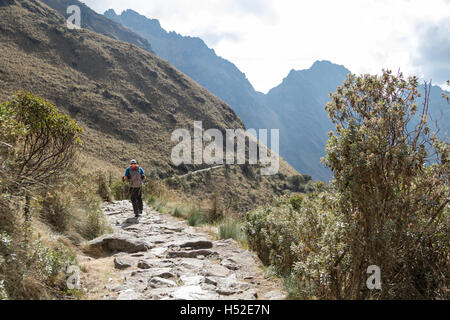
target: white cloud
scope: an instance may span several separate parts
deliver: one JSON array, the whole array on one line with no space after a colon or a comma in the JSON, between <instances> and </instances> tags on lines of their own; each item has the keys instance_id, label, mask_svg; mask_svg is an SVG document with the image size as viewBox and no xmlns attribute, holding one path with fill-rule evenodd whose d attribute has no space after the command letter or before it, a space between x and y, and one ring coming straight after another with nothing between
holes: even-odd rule
<instances>
[{"instance_id":1,"label":"white cloud","mask_svg":"<svg viewBox=\"0 0 450 320\"><path fill-rule=\"evenodd\" d=\"M281 82L291 69L300 69L309 68L314 61L324 59L344 65L355 73L378 73L383 67L395 70L399 68L407 74L416 74L429 78L434 76L426 58L419 62L420 48L423 43L423 34L417 31L417 24L436 26L450 18L450 0L396 0L344 0L340 1L330 0L306 1L278 0L156 0L148 1L129 0L125 2L120 0L85 0L85 3L101 14L107 9L113 8L119 13L123 10L130 8L150 18L158 18L165 29L187 35L203 37L207 44L215 49L216 53L234 63L245 73L256 89L265 92ZM448 32L443 32L442 37L449 36Z\"/></svg>"},{"instance_id":2,"label":"white cloud","mask_svg":"<svg viewBox=\"0 0 450 320\"><path fill-rule=\"evenodd\" d=\"M433 25L427 25L417 24L417 31L419 38L418 49L413 57L413 62L422 75L432 78L433 82L441 85L450 79L450 20L446 20Z\"/></svg>"}]
</instances>

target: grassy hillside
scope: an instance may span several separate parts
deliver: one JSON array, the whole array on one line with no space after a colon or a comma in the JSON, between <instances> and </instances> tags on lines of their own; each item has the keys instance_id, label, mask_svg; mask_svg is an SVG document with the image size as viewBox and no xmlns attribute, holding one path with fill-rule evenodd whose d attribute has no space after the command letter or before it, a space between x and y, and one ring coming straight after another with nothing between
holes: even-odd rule
<instances>
[{"instance_id":1,"label":"grassy hillside","mask_svg":"<svg viewBox=\"0 0 450 320\"><path fill-rule=\"evenodd\" d=\"M19 88L46 98L72 117L85 129L83 151L88 158L102 160L97 164L94 159L92 166L100 169L105 162L121 171L130 158L137 158L148 172L156 171L156 176L164 178L200 168L190 167L177 168L171 163L170 155L173 144L170 140L172 131L178 128L192 129L194 120L202 120L204 129L216 128L222 131L228 128L244 128L243 123L229 106L163 60L133 45L112 39L86 29L70 30L66 28L64 18L55 11L39 1L12 1L0 8L0 40L2 44L0 51L0 99L5 100ZM214 184L214 189L230 186L230 196L246 205L241 208L250 208L270 200L273 190L278 190L285 183L278 177L261 177L262 183L254 183L241 173L237 174L224 182L203 180L199 183L205 191L198 197L207 198L215 192L209 185ZM291 176L298 173L282 160L280 171L284 176ZM198 194L198 189L194 188L190 190L184 189L187 194Z\"/></svg>"},{"instance_id":2,"label":"grassy hillside","mask_svg":"<svg viewBox=\"0 0 450 320\"><path fill-rule=\"evenodd\" d=\"M70 16L66 12L67 8L72 5L76 5L80 7L81 11L81 27L110 37L119 40L133 44L145 50L153 53L153 49L148 41L120 24L112 21L106 18L102 15L98 14L83 3L75 0L43 0L42 2L46 4L66 17Z\"/></svg>"},{"instance_id":3,"label":"grassy hillside","mask_svg":"<svg viewBox=\"0 0 450 320\"><path fill-rule=\"evenodd\" d=\"M272 121L272 126L268 127L266 119L277 119L276 111L269 108L263 103L263 94L256 91L245 75L231 62L218 56L215 51L207 46L202 39L197 37L183 36L175 32L168 32L161 27L159 21L155 19L149 19L132 10L127 10L118 15L112 9L105 12L105 16L113 21L118 22L150 41L155 52L158 56L166 60L204 87L230 105L243 120L247 128L280 128Z\"/></svg>"}]
</instances>

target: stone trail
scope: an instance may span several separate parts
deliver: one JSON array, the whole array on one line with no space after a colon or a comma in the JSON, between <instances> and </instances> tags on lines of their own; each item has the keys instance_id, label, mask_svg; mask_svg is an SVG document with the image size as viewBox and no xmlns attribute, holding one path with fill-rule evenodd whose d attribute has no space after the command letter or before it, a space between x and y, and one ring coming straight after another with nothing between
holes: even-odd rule
<instances>
[{"instance_id":1,"label":"stone trail","mask_svg":"<svg viewBox=\"0 0 450 320\"><path fill-rule=\"evenodd\" d=\"M240 248L234 240L211 240L209 236L197 228L188 226L185 221L181 221L167 214L161 214L147 207L138 222L133 217L130 201L118 201L106 205L103 210L106 218L113 228L114 233L92 240L85 246L85 250L93 255L114 255L114 268L121 273L119 278L106 284L107 293L103 299L136 300L148 300L152 299L163 300L172 299L195 300L284 299L285 295L280 289L280 282L270 279L266 279L260 267L260 261L253 252Z\"/></svg>"}]
</instances>

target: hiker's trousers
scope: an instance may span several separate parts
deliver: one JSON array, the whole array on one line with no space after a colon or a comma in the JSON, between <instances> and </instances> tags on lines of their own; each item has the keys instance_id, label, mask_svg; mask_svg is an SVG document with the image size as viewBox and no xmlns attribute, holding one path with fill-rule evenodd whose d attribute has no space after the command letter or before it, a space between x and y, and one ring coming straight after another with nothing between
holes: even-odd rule
<instances>
[{"instance_id":1,"label":"hiker's trousers","mask_svg":"<svg viewBox=\"0 0 450 320\"><path fill-rule=\"evenodd\" d=\"M135 188L131 187L130 190L131 202L132 202L134 214L137 215L141 214L143 211L142 189L142 187Z\"/></svg>"}]
</instances>

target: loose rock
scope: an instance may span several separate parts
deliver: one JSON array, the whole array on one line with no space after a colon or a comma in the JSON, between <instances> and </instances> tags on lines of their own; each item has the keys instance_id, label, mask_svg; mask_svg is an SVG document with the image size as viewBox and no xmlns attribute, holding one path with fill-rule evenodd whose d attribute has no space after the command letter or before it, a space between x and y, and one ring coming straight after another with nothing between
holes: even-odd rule
<instances>
[{"instance_id":1,"label":"loose rock","mask_svg":"<svg viewBox=\"0 0 450 320\"><path fill-rule=\"evenodd\" d=\"M165 287L176 287L177 285L174 281L159 277L154 277L150 280L150 284L149 284L152 288Z\"/></svg>"}]
</instances>

